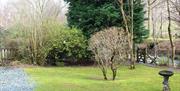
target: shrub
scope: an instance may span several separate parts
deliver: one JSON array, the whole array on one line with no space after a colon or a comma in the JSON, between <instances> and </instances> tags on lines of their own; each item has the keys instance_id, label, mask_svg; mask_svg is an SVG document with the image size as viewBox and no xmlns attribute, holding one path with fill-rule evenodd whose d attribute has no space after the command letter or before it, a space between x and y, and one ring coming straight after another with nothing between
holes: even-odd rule
<instances>
[{"instance_id":1,"label":"shrub","mask_svg":"<svg viewBox=\"0 0 180 91\"><path fill-rule=\"evenodd\" d=\"M161 57L157 59L158 64L157 62L157 64L160 66L167 66L169 64L168 61L168 57ZM169 60L170 60L170 59L169 58Z\"/></svg>"},{"instance_id":2,"label":"shrub","mask_svg":"<svg viewBox=\"0 0 180 91\"><path fill-rule=\"evenodd\" d=\"M47 59L47 64L51 64L52 65L56 63L58 61L76 61L82 58L88 57L87 56L87 43L86 39L83 35L81 31L75 28L71 28L71 29L58 24L54 24L56 23L52 24L47 24L45 27L46 31L47 29L48 31L45 38L44 46L42 50L45 54Z\"/></svg>"},{"instance_id":3,"label":"shrub","mask_svg":"<svg viewBox=\"0 0 180 91\"><path fill-rule=\"evenodd\" d=\"M82 58L87 56L86 50L87 48L87 43L86 39L80 30L79 30L75 28L71 28L71 29L65 26L58 22L49 20L48 22L43 22L43 25L39 25L33 26L34 25L25 26L20 24L14 25L14 26L10 28L5 32L7 36L5 36L3 42L7 42L8 44L5 45L5 44L2 46L7 46L16 47L18 50L17 60L20 60L24 62L22 63L28 63L32 64L43 65L47 63L55 65L56 61L67 59L70 59L74 61ZM60 54L63 53L64 55Z\"/></svg>"},{"instance_id":4,"label":"shrub","mask_svg":"<svg viewBox=\"0 0 180 91\"><path fill-rule=\"evenodd\" d=\"M180 55L176 55L175 58L175 60L180 60Z\"/></svg>"},{"instance_id":5,"label":"shrub","mask_svg":"<svg viewBox=\"0 0 180 91\"><path fill-rule=\"evenodd\" d=\"M56 62L56 65L60 67L64 67L65 65L65 63L63 62Z\"/></svg>"},{"instance_id":6,"label":"shrub","mask_svg":"<svg viewBox=\"0 0 180 91\"><path fill-rule=\"evenodd\" d=\"M94 54L95 56L96 61L97 61L99 66L101 69L103 73L104 79L107 80L107 75L106 77L107 72L107 68L110 66L111 69L113 74L113 79L114 81L117 73L118 66L122 63L127 59L128 47L128 38L124 30L122 29L121 29L113 27L113 28L106 29L103 31L101 31L92 36L92 37L89 44L90 48Z\"/></svg>"}]
</instances>

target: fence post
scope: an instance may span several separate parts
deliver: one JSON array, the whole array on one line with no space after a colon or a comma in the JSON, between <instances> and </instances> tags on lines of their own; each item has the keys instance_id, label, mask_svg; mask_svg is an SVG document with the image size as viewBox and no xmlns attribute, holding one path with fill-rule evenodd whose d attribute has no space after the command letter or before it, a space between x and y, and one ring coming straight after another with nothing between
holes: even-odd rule
<instances>
[{"instance_id":1,"label":"fence post","mask_svg":"<svg viewBox=\"0 0 180 91\"><path fill-rule=\"evenodd\" d=\"M6 66L7 65L12 61L14 60L15 52L16 51L15 48L0 48L0 63L2 66Z\"/></svg>"}]
</instances>

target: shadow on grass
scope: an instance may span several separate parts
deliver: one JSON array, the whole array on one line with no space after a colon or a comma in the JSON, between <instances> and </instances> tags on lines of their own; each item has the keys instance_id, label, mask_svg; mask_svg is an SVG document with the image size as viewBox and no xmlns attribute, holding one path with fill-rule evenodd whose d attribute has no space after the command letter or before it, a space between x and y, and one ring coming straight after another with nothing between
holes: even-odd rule
<instances>
[{"instance_id":1,"label":"shadow on grass","mask_svg":"<svg viewBox=\"0 0 180 91\"><path fill-rule=\"evenodd\" d=\"M113 79L109 77L108 80L106 80L102 77L104 76L93 76L89 77L82 77L82 79L90 80L99 81L116 81L121 79L117 78L115 80L111 80Z\"/></svg>"}]
</instances>

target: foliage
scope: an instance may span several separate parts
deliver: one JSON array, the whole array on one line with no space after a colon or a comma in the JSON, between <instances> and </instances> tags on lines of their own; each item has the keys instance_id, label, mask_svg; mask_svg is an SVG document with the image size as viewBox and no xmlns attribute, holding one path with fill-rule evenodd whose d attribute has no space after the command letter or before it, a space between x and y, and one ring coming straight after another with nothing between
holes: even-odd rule
<instances>
[{"instance_id":1,"label":"foliage","mask_svg":"<svg viewBox=\"0 0 180 91\"><path fill-rule=\"evenodd\" d=\"M134 0L134 15L133 13L134 17L134 20L133 18L134 24L134 42L136 43L140 43L144 41L144 39L148 38L149 32L146 28L145 30L144 22L144 18L145 14L144 9L144 5L142 4L142 0Z\"/></svg>"},{"instance_id":2,"label":"foliage","mask_svg":"<svg viewBox=\"0 0 180 91\"><path fill-rule=\"evenodd\" d=\"M128 38L126 33L121 29L119 29L114 27L112 28L106 29L102 31L98 32L91 37L90 42L89 44L90 48L94 54L95 55L95 59L98 63L98 64L102 71L104 76L104 79L107 80L107 76L106 75L107 73L107 69L110 65L113 75L113 79L114 81L116 76L117 70L117 69L119 65L120 64L126 60L127 60L127 55L126 55L128 51Z\"/></svg>"},{"instance_id":3,"label":"foliage","mask_svg":"<svg viewBox=\"0 0 180 91\"><path fill-rule=\"evenodd\" d=\"M4 36L3 35L2 32L3 30L0 26L0 36ZM0 47L2 47L2 42L3 38L1 37L0 38Z\"/></svg>"},{"instance_id":4,"label":"foliage","mask_svg":"<svg viewBox=\"0 0 180 91\"><path fill-rule=\"evenodd\" d=\"M90 37L90 35L94 33L103 29L104 28L114 26L118 26L119 23L120 25L121 20L119 19L120 15L118 11L120 10L118 9L116 4L116 6L114 6L115 2L115 0L81 0L67 0L65 1L70 2L69 13L67 14L68 18L68 22L69 26L76 26L82 30L86 36Z\"/></svg>"},{"instance_id":5,"label":"foliage","mask_svg":"<svg viewBox=\"0 0 180 91\"><path fill-rule=\"evenodd\" d=\"M65 1L70 2L69 11L67 15L68 17L68 23L70 27L76 26L78 28L82 29L83 33L88 37L90 37L90 35L95 33L96 32L104 29L105 28L111 27L114 26L124 27L122 21L123 23L122 15L118 5L117 0L67 0ZM141 42L146 38L148 37L148 31L145 29L144 24L144 6L141 1L142 0L134 0L134 37L135 35L134 40L137 43ZM127 3L127 1L124 7L125 7L125 11L128 15L129 13Z\"/></svg>"},{"instance_id":6,"label":"foliage","mask_svg":"<svg viewBox=\"0 0 180 91\"><path fill-rule=\"evenodd\" d=\"M180 60L180 55L176 55L175 58L175 60Z\"/></svg>"},{"instance_id":7,"label":"foliage","mask_svg":"<svg viewBox=\"0 0 180 91\"><path fill-rule=\"evenodd\" d=\"M157 59L158 64L157 62L157 64L160 66L166 66L170 63L168 63L169 61L167 60L171 60L167 57L161 57Z\"/></svg>"},{"instance_id":8,"label":"foliage","mask_svg":"<svg viewBox=\"0 0 180 91\"><path fill-rule=\"evenodd\" d=\"M48 57L51 53L55 55L51 57L53 58L48 60L53 63L54 63L61 58L62 55L56 53L63 52L67 59L68 58L73 58L72 60L74 61L84 57L86 57L85 49L87 47L85 42L88 42L84 39L86 39L81 32L75 28L70 29L64 26L58 22L54 21L48 20L48 22L44 22L43 25L39 25L33 26L34 25L27 26L20 24L15 25L7 30L5 33L7 33L7 36L5 36L3 42L4 42L4 46L9 47L14 47L18 49L18 57L17 55L18 60L24 61L24 62L32 64L42 65L46 64ZM53 51L54 49L58 49L58 51Z\"/></svg>"},{"instance_id":9,"label":"foliage","mask_svg":"<svg viewBox=\"0 0 180 91\"><path fill-rule=\"evenodd\" d=\"M65 65L65 63L63 62L56 62L56 65L59 67L64 67Z\"/></svg>"},{"instance_id":10,"label":"foliage","mask_svg":"<svg viewBox=\"0 0 180 91\"><path fill-rule=\"evenodd\" d=\"M45 41L43 45L44 45L43 51L47 54L45 54L48 60L49 57L51 62L53 59L55 64L55 61L63 61L67 60L76 61L87 56L86 53L87 43L86 39L83 35L81 31L75 28L70 29L66 27L62 27L64 26L57 24L59 23L50 23L45 25L45 30L49 30L48 31L46 35Z\"/></svg>"},{"instance_id":11,"label":"foliage","mask_svg":"<svg viewBox=\"0 0 180 91\"><path fill-rule=\"evenodd\" d=\"M12 27L7 29L7 30L1 32L2 37L1 35L0 38L2 38L1 43L2 44L1 47L10 48L14 48L19 49L16 54L15 57L16 60L21 60L18 58L23 57L24 60L25 58L24 59L25 55L28 56L27 53L27 51L25 50L21 50L23 49L27 48L26 47L25 43L27 43L27 39L22 35L25 35L23 31L23 29L24 28L20 27L21 26L17 24L17 25L12 26Z\"/></svg>"}]
</instances>

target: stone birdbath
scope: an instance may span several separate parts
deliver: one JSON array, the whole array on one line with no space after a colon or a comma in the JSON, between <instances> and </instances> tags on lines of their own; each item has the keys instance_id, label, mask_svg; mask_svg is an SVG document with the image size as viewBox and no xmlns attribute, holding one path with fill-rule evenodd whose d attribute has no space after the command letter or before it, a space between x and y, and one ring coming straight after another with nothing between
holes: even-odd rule
<instances>
[{"instance_id":1,"label":"stone birdbath","mask_svg":"<svg viewBox=\"0 0 180 91\"><path fill-rule=\"evenodd\" d=\"M170 75L171 77L174 73L171 71L163 70L159 72L159 76L160 75L164 77L163 86L163 91L170 91L169 82L168 82Z\"/></svg>"}]
</instances>

